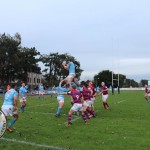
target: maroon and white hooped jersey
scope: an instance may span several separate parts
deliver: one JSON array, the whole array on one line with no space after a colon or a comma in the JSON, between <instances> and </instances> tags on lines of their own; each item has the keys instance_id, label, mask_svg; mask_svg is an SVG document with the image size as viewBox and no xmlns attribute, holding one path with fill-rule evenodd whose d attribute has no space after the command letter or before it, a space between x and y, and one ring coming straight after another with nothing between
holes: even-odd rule
<instances>
[{"instance_id":1,"label":"maroon and white hooped jersey","mask_svg":"<svg viewBox=\"0 0 150 150\"><path fill-rule=\"evenodd\" d=\"M87 100L91 100L91 90L87 88L84 88L81 92L85 101Z\"/></svg>"},{"instance_id":2,"label":"maroon and white hooped jersey","mask_svg":"<svg viewBox=\"0 0 150 150\"><path fill-rule=\"evenodd\" d=\"M150 93L150 91L148 87L145 87L145 93Z\"/></svg>"},{"instance_id":3,"label":"maroon and white hooped jersey","mask_svg":"<svg viewBox=\"0 0 150 150\"><path fill-rule=\"evenodd\" d=\"M82 95L80 91L78 90L73 90L66 93L71 96L74 103L78 103L81 104L82 103L81 100Z\"/></svg>"},{"instance_id":4,"label":"maroon and white hooped jersey","mask_svg":"<svg viewBox=\"0 0 150 150\"><path fill-rule=\"evenodd\" d=\"M94 87L90 87L87 89L92 90L92 93L91 98L95 98L95 95L96 91Z\"/></svg>"},{"instance_id":5,"label":"maroon and white hooped jersey","mask_svg":"<svg viewBox=\"0 0 150 150\"><path fill-rule=\"evenodd\" d=\"M102 85L104 86L101 86L101 91L103 95L107 95L108 93L107 89L108 89L106 85Z\"/></svg>"}]
</instances>

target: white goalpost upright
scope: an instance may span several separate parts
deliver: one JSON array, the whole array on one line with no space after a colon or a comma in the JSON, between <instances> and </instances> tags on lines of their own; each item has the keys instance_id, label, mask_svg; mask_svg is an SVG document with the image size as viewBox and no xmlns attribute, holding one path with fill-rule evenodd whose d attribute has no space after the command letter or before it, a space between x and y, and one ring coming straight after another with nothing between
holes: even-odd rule
<instances>
[{"instance_id":1,"label":"white goalpost upright","mask_svg":"<svg viewBox=\"0 0 150 150\"><path fill-rule=\"evenodd\" d=\"M148 86L150 89L150 80L148 80Z\"/></svg>"},{"instance_id":2,"label":"white goalpost upright","mask_svg":"<svg viewBox=\"0 0 150 150\"><path fill-rule=\"evenodd\" d=\"M112 46L112 94L114 94L114 80L118 80L117 81L117 84L118 94L120 94L120 87L119 78L120 80L119 76L119 49L118 49L117 48L115 53L114 48L114 46ZM115 60L118 60L116 61L118 69L118 74L117 79L114 78L114 54L116 56L115 54L117 54L117 56L118 58L115 58ZM113 40L112 43L113 45ZM117 49L118 51L117 53Z\"/></svg>"}]
</instances>

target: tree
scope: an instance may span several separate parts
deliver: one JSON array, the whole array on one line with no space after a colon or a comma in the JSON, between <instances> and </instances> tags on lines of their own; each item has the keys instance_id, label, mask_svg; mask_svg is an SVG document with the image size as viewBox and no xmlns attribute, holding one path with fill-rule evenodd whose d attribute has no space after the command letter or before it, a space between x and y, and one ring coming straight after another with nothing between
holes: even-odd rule
<instances>
[{"instance_id":1,"label":"tree","mask_svg":"<svg viewBox=\"0 0 150 150\"><path fill-rule=\"evenodd\" d=\"M140 84L143 88L145 85L148 85L148 80L144 79L143 78L140 82Z\"/></svg>"},{"instance_id":2,"label":"tree","mask_svg":"<svg viewBox=\"0 0 150 150\"><path fill-rule=\"evenodd\" d=\"M98 73L98 74L94 76L94 81L95 85L100 85L101 82L105 82L108 87L111 85L112 85L112 71L106 70L104 70ZM137 87L138 85L138 83L133 80L129 79L126 79L126 76L122 74L119 74L119 87L129 87L130 85L134 87ZM118 87L118 74L115 74L114 72L113 77L114 78L113 83L115 88Z\"/></svg>"},{"instance_id":3,"label":"tree","mask_svg":"<svg viewBox=\"0 0 150 150\"><path fill-rule=\"evenodd\" d=\"M1 35L0 36L0 76L1 82L2 84L6 83L10 83L11 80L15 80L14 79L16 73L15 69L18 64L19 57L18 56L20 44L21 43L19 35L17 34L13 37L9 36L11 35L6 35L5 33Z\"/></svg>"},{"instance_id":4,"label":"tree","mask_svg":"<svg viewBox=\"0 0 150 150\"><path fill-rule=\"evenodd\" d=\"M94 76L94 83L97 87L97 85L100 86L101 82L105 82L107 86L110 86L112 83L112 72L108 70L104 70L98 73L98 74Z\"/></svg>"},{"instance_id":5,"label":"tree","mask_svg":"<svg viewBox=\"0 0 150 150\"><path fill-rule=\"evenodd\" d=\"M17 73L17 79L22 80L25 82L27 82L27 73L30 72L36 73L40 74L41 72L41 68L39 67L37 63L38 63L39 59L35 57L37 57L41 54L33 47L34 48L29 48L23 47L25 48L20 48L19 55L19 63L16 69Z\"/></svg>"},{"instance_id":6,"label":"tree","mask_svg":"<svg viewBox=\"0 0 150 150\"><path fill-rule=\"evenodd\" d=\"M24 81L24 83L27 79L27 72L31 71L34 72L40 73L40 68L41 67L37 66L38 59L36 58L40 53L34 48L22 48L20 44L21 44L21 37L19 33L16 33L13 38L9 35L6 35L5 33L1 35L0 36L0 74L1 84L10 84L11 81L14 81L19 79Z\"/></svg>"}]
</instances>

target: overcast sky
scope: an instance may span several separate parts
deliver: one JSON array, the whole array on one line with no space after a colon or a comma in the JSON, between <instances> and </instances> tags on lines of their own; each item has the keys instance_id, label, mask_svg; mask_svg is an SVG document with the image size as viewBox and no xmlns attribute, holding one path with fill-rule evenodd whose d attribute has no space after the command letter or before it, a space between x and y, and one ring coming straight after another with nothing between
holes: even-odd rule
<instances>
[{"instance_id":1,"label":"overcast sky","mask_svg":"<svg viewBox=\"0 0 150 150\"><path fill-rule=\"evenodd\" d=\"M81 76L81 80L92 79L94 75L103 70L108 70L123 74L128 78L133 79L138 82L142 79L150 79L150 0L0 0L0 33L10 34L12 36L17 32L22 36L22 47L35 47L42 54L48 54L51 52L68 53L76 58L81 63L81 67L84 71Z\"/></svg>"}]
</instances>

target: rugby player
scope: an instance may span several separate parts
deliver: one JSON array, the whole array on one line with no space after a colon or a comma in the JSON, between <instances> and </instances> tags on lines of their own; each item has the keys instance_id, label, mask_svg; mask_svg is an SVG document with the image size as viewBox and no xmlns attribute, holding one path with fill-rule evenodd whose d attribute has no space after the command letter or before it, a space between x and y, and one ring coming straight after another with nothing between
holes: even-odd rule
<instances>
[{"instance_id":1,"label":"rugby player","mask_svg":"<svg viewBox=\"0 0 150 150\"><path fill-rule=\"evenodd\" d=\"M75 64L71 61L71 57L70 60L66 61L68 62L64 61L63 62L62 64L64 68L65 69L69 71L69 75L63 80L65 80L67 84L71 84L71 83L75 77L76 76L75 71ZM73 81L78 85L79 85L78 81L76 80Z\"/></svg>"},{"instance_id":2,"label":"rugby player","mask_svg":"<svg viewBox=\"0 0 150 150\"><path fill-rule=\"evenodd\" d=\"M64 80L60 81L59 86L57 89L56 93L58 94L57 99L59 105L56 113L56 117L59 117L61 113L61 111L64 106L64 100L65 94L63 94L63 92L67 92L68 91L66 87L66 85L64 85L62 86L63 81Z\"/></svg>"},{"instance_id":3,"label":"rugby player","mask_svg":"<svg viewBox=\"0 0 150 150\"><path fill-rule=\"evenodd\" d=\"M2 106L1 109L5 115L7 120L8 115L9 116L13 116L13 117L10 122L7 126L7 131L9 132L13 132L13 129L11 128L14 124L18 118L19 117L18 112L18 92L16 90L16 86L15 84L11 85L11 89L6 92L4 97L4 101Z\"/></svg>"},{"instance_id":4,"label":"rugby player","mask_svg":"<svg viewBox=\"0 0 150 150\"><path fill-rule=\"evenodd\" d=\"M24 110L27 104L26 95L27 97L27 91L25 87L25 83L23 81L22 84L20 85L22 85L20 89L19 90L20 101L21 105L20 112L24 112Z\"/></svg>"},{"instance_id":5,"label":"rugby player","mask_svg":"<svg viewBox=\"0 0 150 150\"><path fill-rule=\"evenodd\" d=\"M39 89L39 101L41 96L42 96L42 100L44 100L44 88L43 84L40 84Z\"/></svg>"},{"instance_id":6,"label":"rugby player","mask_svg":"<svg viewBox=\"0 0 150 150\"><path fill-rule=\"evenodd\" d=\"M150 91L147 85L145 85L145 90L144 97L147 102L150 97Z\"/></svg>"},{"instance_id":7,"label":"rugby player","mask_svg":"<svg viewBox=\"0 0 150 150\"><path fill-rule=\"evenodd\" d=\"M72 115L74 112L81 111L81 114L85 124L89 124L88 123L86 119L86 117L83 110L82 103L82 95L80 91L76 89L76 85L75 84L73 85L70 84L70 89L72 90L66 93L71 96L73 101L73 104L68 114L68 122L67 126L73 125L72 124L71 119L72 121Z\"/></svg>"},{"instance_id":8,"label":"rugby player","mask_svg":"<svg viewBox=\"0 0 150 150\"><path fill-rule=\"evenodd\" d=\"M85 114L88 119L94 115L91 110L92 104L91 97L93 93L93 91L92 90L88 88L88 85L85 81L83 84L83 90L81 91L83 98L84 102L83 103L83 110Z\"/></svg>"},{"instance_id":9,"label":"rugby player","mask_svg":"<svg viewBox=\"0 0 150 150\"><path fill-rule=\"evenodd\" d=\"M96 117L94 109L94 104L96 97L97 94L93 83L91 82L89 82L88 85L89 85L89 89L93 90L92 91L91 99L92 103L91 112L92 117Z\"/></svg>"},{"instance_id":10,"label":"rugby player","mask_svg":"<svg viewBox=\"0 0 150 150\"><path fill-rule=\"evenodd\" d=\"M109 106L107 102L108 96L108 89L104 82L102 82L101 85L101 89L98 95L98 96L101 95L102 95L102 99L103 105L105 109L109 109Z\"/></svg>"}]
</instances>

